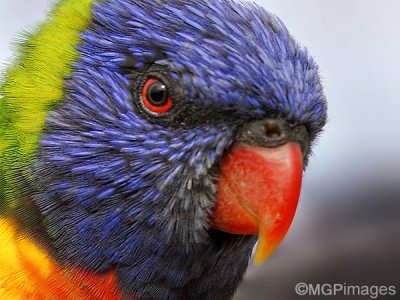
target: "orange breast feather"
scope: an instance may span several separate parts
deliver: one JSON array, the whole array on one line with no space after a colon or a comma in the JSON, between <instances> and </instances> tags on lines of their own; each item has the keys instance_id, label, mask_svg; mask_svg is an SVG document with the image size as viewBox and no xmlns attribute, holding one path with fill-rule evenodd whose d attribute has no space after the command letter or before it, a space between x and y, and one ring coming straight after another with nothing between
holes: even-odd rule
<instances>
[{"instance_id":1,"label":"orange breast feather","mask_svg":"<svg viewBox=\"0 0 400 300\"><path fill-rule=\"evenodd\" d=\"M79 270L71 271L71 269L61 268L50 258L46 252L39 248L29 236L20 232L15 224L8 219L0 218L0 299L4 300L55 299L69 299L73 300L82 299L122 299L119 293L115 276L113 273L102 275L93 274Z\"/></svg>"}]
</instances>

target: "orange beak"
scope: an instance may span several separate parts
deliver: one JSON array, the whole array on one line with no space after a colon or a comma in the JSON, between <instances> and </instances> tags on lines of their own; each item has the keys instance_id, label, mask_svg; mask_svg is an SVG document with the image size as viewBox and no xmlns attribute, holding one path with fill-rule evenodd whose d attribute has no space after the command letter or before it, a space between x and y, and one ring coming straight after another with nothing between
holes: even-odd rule
<instances>
[{"instance_id":1,"label":"orange beak","mask_svg":"<svg viewBox=\"0 0 400 300\"><path fill-rule=\"evenodd\" d=\"M267 148L244 145L239 145L233 148L223 161L221 167L221 173L217 187L217 201L213 211L211 221L214 228L226 232L236 234L258 234L259 238L254 262L255 266L263 263L277 247L288 231L296 210L301 188L303 156L299 145L295 143L289 143L275 148Z\"/></svg>"}]
</instances>

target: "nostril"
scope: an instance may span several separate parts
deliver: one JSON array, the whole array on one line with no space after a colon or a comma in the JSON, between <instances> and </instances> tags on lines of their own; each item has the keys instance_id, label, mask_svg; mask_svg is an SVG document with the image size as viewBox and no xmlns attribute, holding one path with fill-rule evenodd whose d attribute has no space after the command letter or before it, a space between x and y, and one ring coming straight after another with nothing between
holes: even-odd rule
<instances>
[{"instance_id":1,"label":"nostril","mask_svg":"<svg viewBox=\"0 0 400 300\"><path fill-rule=\"evenodd\" d=\"M273 139L280 138L283 134L283 133L279 125L273 122L268 122L264 127L266 136L269 138L275 138Z\"/></svg>"},{"instance_id":2,"label":"nostril","mask_svg":"<svg viewBox=\"0 0 400 300\"><path fill-rule=\"evenodd\" d=\"M235 140L237 142L250 145L255 145L270 148L277 147L286 143L292 138L292 127L285 120L272 118L257 120L244 124L243 127L238 130Z\"/></svg>"}]
</instances>

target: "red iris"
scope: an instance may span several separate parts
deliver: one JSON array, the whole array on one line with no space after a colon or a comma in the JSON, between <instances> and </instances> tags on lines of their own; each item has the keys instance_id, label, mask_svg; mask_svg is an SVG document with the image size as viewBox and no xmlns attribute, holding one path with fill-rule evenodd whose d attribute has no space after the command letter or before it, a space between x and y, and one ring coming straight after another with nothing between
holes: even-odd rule
<instances>
[{"instance_id":1,"label":"red iris","mask_svg":"<svg viewBox=\"0 0 400 300\"><path fill-rule=\"evenodd\" d=\"M152 112L159 113L164 113L170 110L172 106L172 101L167 89L166 85L156 78L149 78L145 83L142 90L142 101L145 107Z\"/></svg>"}]
</instances>

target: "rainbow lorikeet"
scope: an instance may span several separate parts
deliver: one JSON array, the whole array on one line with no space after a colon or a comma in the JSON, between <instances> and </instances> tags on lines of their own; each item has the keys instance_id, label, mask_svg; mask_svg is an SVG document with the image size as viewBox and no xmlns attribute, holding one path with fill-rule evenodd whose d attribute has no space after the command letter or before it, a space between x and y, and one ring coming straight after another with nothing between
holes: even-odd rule
<instances>
[{"instance_id":1,"label":"rainbow lorikeet","mask_svg":"<svg viewBox=\"0 0 400 300\"><path fill-rule=\"evenodd\" d=\"M255 260L259 264L275 249L287 231L295 211L300 191L302 172L310 153L312 144L326 121L326 103L316 65L306 51L296 43L280 20L255 4L225 0L97 0L62 0L54 7L47 21L21 44L18 57L5 74L1 87L0 112L0 299L229 299L241 281L258 236L259 240Z\"/></svg>"}]
</instances>

